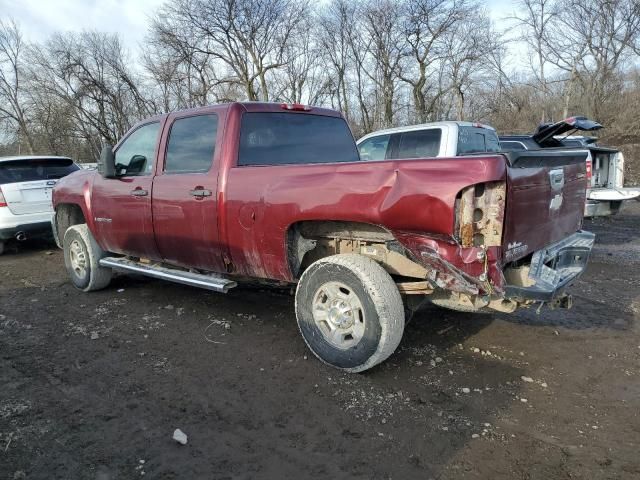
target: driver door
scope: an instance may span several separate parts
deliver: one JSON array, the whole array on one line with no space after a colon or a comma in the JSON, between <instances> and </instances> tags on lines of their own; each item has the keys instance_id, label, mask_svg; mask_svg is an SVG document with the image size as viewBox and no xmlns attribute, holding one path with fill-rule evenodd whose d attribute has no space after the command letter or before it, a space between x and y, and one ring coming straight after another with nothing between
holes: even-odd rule
<instances>
[{"instance_id":1,"label":"driver door","mask_svg":"<svg viewBox=\"0 0 640 480\"><path fill-rule=\"evenodd\" d=\"M116 253L154 259L159 258L154 239L151 204L151 194L158 141L162 125L161 121L154 121L137 127L128 134L115 149L115 160L118 177L106 179L99 175L95 176L92 192L92 209L96 229L103 249Z\"/></svg>"}]
</instances>

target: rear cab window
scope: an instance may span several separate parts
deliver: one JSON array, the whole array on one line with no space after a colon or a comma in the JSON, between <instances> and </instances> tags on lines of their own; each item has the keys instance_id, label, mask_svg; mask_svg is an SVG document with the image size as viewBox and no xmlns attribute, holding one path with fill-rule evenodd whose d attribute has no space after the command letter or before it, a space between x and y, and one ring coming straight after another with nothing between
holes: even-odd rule
<instances>
[{"instance_id":1,"label":"rear cab window","mask_svg":"<svg viewBox=\"0 0 640 480\"><path fill-rule=\"evenodd\" d=\"M245 112L242 117L238 161L238 166L254 166L356 162L360 160L357 148L350 130L343 118L310 114L271 112Z\"/></svg>"},{"instance_id":2,"label":"rear cab window","mask_svg":"<svg viewBox=\"0 0 640 480\"><path fill-rule=\"evenodd\" d=\"M457 155L492 152L500 152L502 149L497 134L493 130L486 128L470 126L459 126L458 131L458 138Z\"/></svg>"},{"instance_id":3,"label":"rear cab window","mask_svg":"<svg viewBox=\"0 0 640 480\"><path fill-rule=\"evenodd\" d=\"M59 159L51 158L53 159L29 159L4 161L0 162L0 185L6 184L35 181L50 180L57 180L79 169L72 160L63 158Z\"/></svg>"}]
</instances>

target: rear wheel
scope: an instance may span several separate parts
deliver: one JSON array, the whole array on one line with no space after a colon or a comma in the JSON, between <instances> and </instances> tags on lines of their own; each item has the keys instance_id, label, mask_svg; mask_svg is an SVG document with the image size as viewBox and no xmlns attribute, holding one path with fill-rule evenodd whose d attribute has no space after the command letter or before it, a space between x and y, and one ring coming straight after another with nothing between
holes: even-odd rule
<instances>
[{"instance_id":1,"label":"rear wheel","mask_svg":"<svg viewBox=\"0 0 640 480\"><path fill-rule=\"evenodd\" d=\"M1 256L4 252L5 244L3 241L0 241L0 254Z\"/></svg>"},{"instance_id":2,"label":"rear wheel","mask_svg":"<svg viewBox=\"0 0 640 480\"><path fill-rule=\"evenodd\" d=\"M110 282L112 274L112 269L99 266L99 260L107 255L97 243L91 233L86 224L80 224L69 227L64 236L63 244L65 265L70 276L72 282L75 287L86 292L105 288Z\"/></svg>"},{"instance_id":3,"label":"rear wheel","mask_svg":"<svg viewBox=\"0 0 640 480\"><path fill-rule=\"evenodd\" d=\"M387 359L399 345L404 329L404 308L400 294L391 276L374 260L357 254L346 254L327 257L315 262L303 273L296 290L296 314L299 328L307 345L320 360L334 367L351 372L362 372Z\"/></svg>"}]
</instances>

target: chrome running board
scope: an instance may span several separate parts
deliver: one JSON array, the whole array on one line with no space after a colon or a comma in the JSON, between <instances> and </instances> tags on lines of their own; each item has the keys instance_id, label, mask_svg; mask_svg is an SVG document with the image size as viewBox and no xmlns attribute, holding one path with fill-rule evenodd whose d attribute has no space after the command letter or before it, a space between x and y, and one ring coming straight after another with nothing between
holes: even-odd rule
<instances>
[{"instance_id":1,"label":"chrome running board","mask_svg":"<svg viewBox=\"0 0 640 480\"><path fill-rule=\"evenodd\" d=\"M222 277L185 271L162 266L137 262L121 257L108 257L100 259L99 264L104 267L108 267L117 270L127 272L132 272L151 277L191 286L202 288L223 293L227 293L229 289L237 286L236 282Z\"/></svg>"}]
</instances>

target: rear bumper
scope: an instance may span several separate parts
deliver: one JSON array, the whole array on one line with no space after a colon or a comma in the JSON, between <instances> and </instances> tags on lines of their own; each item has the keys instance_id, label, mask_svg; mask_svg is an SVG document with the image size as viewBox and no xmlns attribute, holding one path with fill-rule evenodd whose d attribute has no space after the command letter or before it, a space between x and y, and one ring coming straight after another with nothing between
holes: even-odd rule
<instances>
[{"instance_id":1,"label":"rear bumper","mask_svg":"<svg viewBox=\"0 0 640 480\"><path fill-rule=\"evenodd\" d=\"M609 216L617 214L620 210L622 205L622 201L592 201L588 200L585 205L584 217L590 217Z\"/></svg>"},{"instance_id":2,"label":"rear bumper","mask_svg":"<svg viewBox=\"0 0 640 480\"><path fill-rule=\"evenodd\" d=\"M37 237L46 237L52 234L51 224L50 220L45 222L32 223L16 225L9 227L0 227L0 241L6 241L17 237L21 234L23 234L25 239Z\"/></svg>"},{"instance_id":3,"label":"rear bumper","mask_svg":"<svg viewBox=\"0 0 640 480\"><path fill-rule=\"evenodd\" d=\"M561 295L585 270L595 239L595 234L584 231L579 231L567 238L534 253L532 259L528 276L530 281L535 283L531 286L505 285L505 297L515 301L550 301Z\"/></svg>"},{"instance_id":4,"label":"rear bumper","mask_svg":"<svg viewBox=\"0 0 640 480\"><path fill-rule=\"evenodd\" d=\"M587 193L587 199L597 201L620 201L629 200L640 197L640 187L630 187L626 188L597 188L589 189Z\"/></svg>"},{"instance_id":5,"label":"rear bumper","mask_svg":"<svg viewBox=\"0 0 640 480\"><path fill-rule=\"evenodd\" d=\"M634 199L640 199L640 188L595 188L587 190L587 200L585 206L585 217L606 216L617 214L620 209L623 201Z\"/></svg>"}]
</instances>

